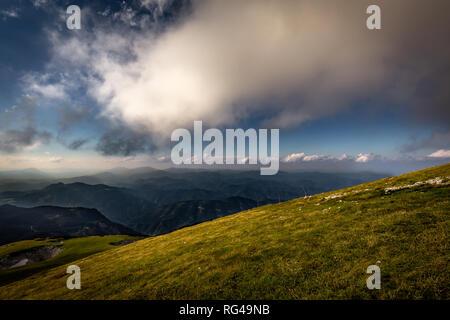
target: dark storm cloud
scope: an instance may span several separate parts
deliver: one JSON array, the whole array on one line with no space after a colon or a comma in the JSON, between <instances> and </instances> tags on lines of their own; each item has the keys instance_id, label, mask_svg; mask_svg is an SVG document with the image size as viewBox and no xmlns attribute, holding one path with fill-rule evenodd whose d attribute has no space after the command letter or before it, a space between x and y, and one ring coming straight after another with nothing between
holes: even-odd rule
<instances>
[{"instance_id":1,"label":"dark storm cloud","mask_svg":"<svg viewBox=\"0 0 450 320\"><path fill-rule=\"evenodd\" d=\"M450 149L450 131L444 132L437 131L432 133L432 135L428 138L423 140L421 139L419 140L415 138L410 142L402 147L401 151L404 153L412 152L424 149Z\"/></svg>"},{"instance_id":2,"label":"dark storm cloud","mask_svg":"<svg viewBox=\"0 0 450 320\"><path fill-rule=\"evenodd\" d=\"M139 153L150 153L157 149L156 147L147 134L131 131L125 128L115 129L104 133L100 139L96 147L97 151L104 155L109 156L117 155L118 156L128 156L135 155Z\"/></svg>"},{"instance_id":3,"label":"dark storm cloud","mask_svg":"<svg viewBox=\"0 0 450 320\"><path fill-rule=\"evenodd\" d=\"M22 130L8 130L0 134L0 152L12 153L21 151L27 147L30 147L36 144L40 143L45 144L49 142L52 136L49 132L45 131L38 131L33 128L29 127Z\"/></svg>"},{"instance_id":4,"label":"dark storm cloud","mask_svg":"<svg viewBox=\"0 0 450 320\"><path fill-rule=\"evenodd\" d=\"M67 147L72 150L77 150L87 143L90 140L86 139L79 139L72 141Z\"/></svg>"},{"instance_id":5,"label":"dark storm cloud","mask_svg":"<svg viewBox=\"0 0 450 320\"><path fill-rule=\"evenodd\" d=\"M380 36L387 38L381 44L387 48L386 65L390 67L389 77L385 79L385 85L384 92L403 107L402 111L405 116L419 123L432 124L438 124L448 128L450 123L450 71L450 41L448 41L448 30L450 30L450 21L447 16L450 11L450 1L438 0L431 2L426 2L418 0L408 1L379 1L382 9L383 28Z\"/></svg>"}]
</instances>

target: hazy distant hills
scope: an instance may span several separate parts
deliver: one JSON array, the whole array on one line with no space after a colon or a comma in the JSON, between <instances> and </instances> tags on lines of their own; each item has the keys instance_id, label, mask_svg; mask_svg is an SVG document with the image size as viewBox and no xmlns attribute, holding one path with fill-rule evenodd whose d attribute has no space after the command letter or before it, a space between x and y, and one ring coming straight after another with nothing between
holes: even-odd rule
<instances>
[{"instance_id":1,"label":"hazy distant hills","mask_svg":"<svg viewBox=\"0 0 450 320\"><path fill-rule=\"evenodd\" d=\"M121 223L126 224L141 216L144 213L150 212L153 207L150 202L133 195L133 191L121 188L117 188L104 185L91 185L80 183L67 184L57 183L46 187L40 190L20 192L4 192L0 194L0 202L27 207L41 206L46 205L66 207L77 207L94 208L100 211L110 220Z\"/></svg>"},{"instance_id":2,"label":"hazy distant hills","mask_svg":"<svg viewBox=\"0 0 450 320\"><path fill-rule=\"evenodd\" d=\"M160 190L149 190L147 199L143 196L145 192L130 189L113 187L105 185L91 185L80 183L65 184L59 183L51 185L40 190L20 192L15 191L0 193L0 203L7 203L25 207L31 207L47 205L66 207L76 207L95 208L104 213L107 218L144 233L154 235L169 232L182 227L209 220L229 214L248 209L271 202L270 200L258 201L241 197L233 197L222 199L212 199L221 195L210 191L195 189L178 190L178 189L168 191Z\"/></svg>"},{"instance_id":3,"label":"hazy distant hills","mask_svg":"<svg viewBox=\"0 0 450 320\"><path fill-rule=\"evenodd\" d=\"M140 230L145 233L151 235L157 235L167 233L180 228L211 220L231 214L253 208L268 203L268 201L260 202L245 198L239 197L233 197L220 200L193 200L176 202L172 204L156 208L152 213L152 219L143 218L132 226L137 230Z\"/></svg>"},{"instance_id":4,"label":"hazy distant hills","mask_svg":"<svg viewBox=\"0 0 450 320\"><path fill-rule=\"evenodd\" d=\"M46 178L27 181L23 179L29 172L21 173L20 178L14 181L14 174L10 174L7 183L14 184L16 188L4 192L5 180L0 180L0 204L8 204L26 207L31 207L47 205L51 206L95 208L112 221L120 223L137 231L153 235L169 232L184 226L195 224L264 204L284 201L303 196L339 189L379 179L387 175L371 173L335 173L281 172L274 176L261 176L258 171L173 169L161 170L146 167L134 169L119 168L106 172L69 178Z\"/></svg>"},{"instance_id":5,"label":"hazy distant hills","mask_svg":"<svg viewBox=\"0 0 450 320\"><path fill-rule=\"evenodd\" d=\"M110 221L95 209L77 208L67 208L46 206L31 208L24 208L8 205L0 206L0 244L41 237L77 237L99 235L139 235L135 231L116 223Z\"/></svg>"},{"instance_id":6,"label":"hazy distant hills","mask_svg":"<svg viewBox=\"0 0 450 320\"><path fill-rule=\"evenodd\" d=\"M51 176L43 172L36 169L30 168L31 169L18 170L4 171L0 171L0 181L3 182L6 180L30 180L41 179L39 180L47 179L51 178Z\"/></svg>"},{"instance_id":7,"label":"hazy distant hills","mask_svg":"<svg viewBox=\"0 0 450 320\"><path fill-rule=\"evenodd\" d=\"M51 176L40 171L36 169L26 169L24 170L4 171L0 171L0 192L5 191L22 191L35 189L44 187L49 184L52 180Z\"/></svg>"}]
</instances>

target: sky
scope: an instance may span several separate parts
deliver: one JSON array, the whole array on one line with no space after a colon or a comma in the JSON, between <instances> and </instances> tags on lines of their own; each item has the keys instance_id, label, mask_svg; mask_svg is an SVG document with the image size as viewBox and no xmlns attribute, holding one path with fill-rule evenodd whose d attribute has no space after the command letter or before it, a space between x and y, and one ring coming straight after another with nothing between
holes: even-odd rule
<instances>
[{"instance_id":1,"label":"sky","mask_svg":"<svg viewBox=\"0 0 450 320\"><path fill-rule=\"evenodd\" d=\"M404 172L449 162L450 156L450 82L449 1L443 0L430 2L415 0L381 1L372 0L326 1L213 0L205 1L158 0L97 1L2 0L0 6L0 170L32 168L45 169L106 169L115 167L170 166L171 132L177 128L192 129L194 120L201 120L208 128L280 128L280 156L284 168L311 170L370 170ZM381 30L370 30L366 27L367 7L376 3L381 9ZM68 6L73 4L81 7L81 30L69 30L66 25Z\"/></svg>"}]
</instances>

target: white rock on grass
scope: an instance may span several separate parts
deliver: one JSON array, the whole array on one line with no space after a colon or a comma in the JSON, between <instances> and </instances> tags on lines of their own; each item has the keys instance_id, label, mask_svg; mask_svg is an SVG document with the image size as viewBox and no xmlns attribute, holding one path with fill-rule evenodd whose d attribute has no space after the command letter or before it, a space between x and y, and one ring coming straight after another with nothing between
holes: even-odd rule
<instances>
[{"instance_id":1,"label":"white rock on grass","mask_svg":"<svg viewBox=\"0 0 450 320\"><path fill-rule=\"evenodd\" d=\"M420 181L416 182L413 184L406 185L394 187L384 188L385 193L390 193L388 192L395 191L405 189L412 188L427 184L433 184L431 185L439 184L443 184L444 180L444 179L440 177L435 177L437 178L426 180L428 181Z\"/></svg>"}]
</instances>

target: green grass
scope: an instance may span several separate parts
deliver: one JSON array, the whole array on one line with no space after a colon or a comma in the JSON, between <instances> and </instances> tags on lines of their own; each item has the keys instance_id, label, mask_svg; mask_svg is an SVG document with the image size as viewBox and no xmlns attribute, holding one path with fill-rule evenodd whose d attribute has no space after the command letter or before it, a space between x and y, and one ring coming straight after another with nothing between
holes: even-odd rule
<instances>
[{"instance_id":1,"label":"green grass","mask_svg":"<svg viewBox=\"0 0 450 320\"><path fill-rule=\"evenodd\" d=\"M19 252L36 247L48 245L60 246L64 250L53 258L21 267L5 270L0 270L0 286L5 284L20 280L35 273L72 262L83 258L93 254L112 249L118 247L110 244L124 240L131 240L140 239L141 237L128 236L124 235L111 235L109 236L96 236L68 239L45 239L25 240L0 246L0 259L5 256L14 252ZM57 242L62 241L62 244Z\"/></svg>"},{"instance_id":2,"label":"green grass","mask_svg":"<svg viewBox=\"0 0 450 320\"><path fill-rule=\"evenodd\" d=\"M448 234L449 228L450 164L354 187L258 208L179 230L169 234L145 239L132 244L96 254L74 262L82 269L82 290L66 290L66 266L61 266L35 274L23 280L0 287L0 299L448 299L450 290ZM366 268L378 261L381 269L381 290L368 290L366 286ZM387 193L384 188L405 185L442 176L443 182L439 184L427 184Z\"/></svg>"}]
</instances>

